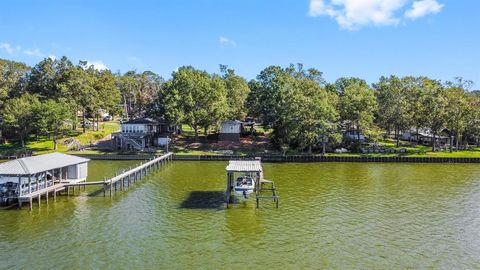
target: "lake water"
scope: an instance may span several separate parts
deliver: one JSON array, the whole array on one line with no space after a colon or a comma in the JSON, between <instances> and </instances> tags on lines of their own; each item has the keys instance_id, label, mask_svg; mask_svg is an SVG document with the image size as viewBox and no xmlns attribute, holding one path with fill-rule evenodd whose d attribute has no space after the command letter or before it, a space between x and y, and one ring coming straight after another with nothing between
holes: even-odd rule
<instances>
[{"instance_id":1,"label":"lake water","mask_svg":"<svg viewBox=\"0 0 480 270\"><path fill-rule=\"evenodd\" d=\"M0 269L23 268L126 269L130 268L165 269L184 269L197 268L218 269L235 268L264 269L268 267L275 269L335 268L340 269L403 269L407 268L480 269L480 166L472 164L398 164L346 163L264 164L265 177L275 181L281 198L279 209L275 209L271 201L262 201L259 209L255 209L255 199L240 202L225 210L223 204L226 162L174 162L110 199L92 188L70 197L59 196L56 203L35 205L32 212L28 208L0 211ZM92 161L89 166L89 180L98 180L139 162L121 161Z\"/></svg>"}]
</instances>

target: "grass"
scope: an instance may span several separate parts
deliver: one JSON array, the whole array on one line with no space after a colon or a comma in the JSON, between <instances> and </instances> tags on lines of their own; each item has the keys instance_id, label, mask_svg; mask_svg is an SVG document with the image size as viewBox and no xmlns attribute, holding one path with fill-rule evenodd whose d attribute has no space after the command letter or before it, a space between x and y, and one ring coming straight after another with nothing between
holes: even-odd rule
<instances>
[{"instance_id":1,"label":"grass","mask_svg":"<svg viewBox=\"0 0 480 270\"><path fill-rule=\"evenodd\" d=\"M66 139L73 138L79 141L81 145L88 145L102 139L110 134L119 130L120 128L119 122L104 122L100 124L100 131L87 130L83 134L83 129L71 130L65 138L58 140L58 152L67 152L68 148L63 143ZM22 148L20 144L7 143L0 146L0 155L14 155L18 153L31 151L35 154L42 154L54 152L54 144L52 140L48 138L41 138L37 139L33 136L26 144L25 148ZM92 150L92 152L105 153L102 151L98 151ZM81 152L85 153L86 151Z\"/></svg>"}]
</instances>

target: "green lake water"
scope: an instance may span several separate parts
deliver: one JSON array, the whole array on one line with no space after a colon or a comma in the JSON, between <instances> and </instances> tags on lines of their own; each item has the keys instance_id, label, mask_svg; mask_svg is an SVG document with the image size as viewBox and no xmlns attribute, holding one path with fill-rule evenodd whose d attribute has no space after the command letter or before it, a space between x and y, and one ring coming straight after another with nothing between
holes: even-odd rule
<instances>
[{"instance_id":1,"label":"green lake water","mask_svg":"<svg viewBox=\"0 0 480 270\"><path fill-rule=\"evenodd\" d=\"M35 205L32 212L26 206L19 210L0 210L0 269L91 269L192 269L196 268L215 269L380 269L480 269L480 166L473 164L385 164L363 163L314 163L264 164L265 178L275 181L281 198L279 209L275 209L271 201L262 201L259 209L255 209L255 200L240 201L230 209L224 209L223 200L226 162L183 162L175 161L125 191L111 198L91 187L71 197L59 196L56 203ZM89 167L89 180L99 180L138 163L129 161L91 161Z\"/></svg>"}]
</instances>

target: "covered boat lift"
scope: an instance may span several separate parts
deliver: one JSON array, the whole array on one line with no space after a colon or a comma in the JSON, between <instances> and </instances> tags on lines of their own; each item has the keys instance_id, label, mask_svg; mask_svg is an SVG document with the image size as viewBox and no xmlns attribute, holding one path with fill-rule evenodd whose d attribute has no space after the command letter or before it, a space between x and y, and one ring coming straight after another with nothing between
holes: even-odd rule
<instances>
[{"instance_id":1,"label":"covered boat lift","mask_svg":"<svg viewBox=\"0 0 480 270\"><path fill-rule=\"evenodd\" d=\"M258 209L259 205L259 200L263 198L272 199L278 209L279 201L279 197L276 193L276 188L274 182L263 178L263 170L260 159L256 158L258 159L252 160L231 160L226 168L227 174L227 186L225 194L227 207L228 208L230 203L232 203L232 191L234 190L235 180L235 173L241 173L248 176L252 177L255 182L256 206ZM267 190L272 192L272 195L267 196L261 194L261 190Z\"/></svg>"},{"instance_id":2,"label":"covered boat lift","mask_svg":"<svg viewBox=\"0 0 480 270\"><path fill-rule=\"evenodd\" d=\"M40 205L41 196L45 195L46 200L48 204L48 197L51 192L55 198L58 191L64 190L66 184L85 182L88 174L88 159L56 152L48 154L17 159L0 164L0 200L4 203L18 202L20 208L23 202L28 202L31 209L33 198L37 198Z\"/></svg>"}]
</instances>

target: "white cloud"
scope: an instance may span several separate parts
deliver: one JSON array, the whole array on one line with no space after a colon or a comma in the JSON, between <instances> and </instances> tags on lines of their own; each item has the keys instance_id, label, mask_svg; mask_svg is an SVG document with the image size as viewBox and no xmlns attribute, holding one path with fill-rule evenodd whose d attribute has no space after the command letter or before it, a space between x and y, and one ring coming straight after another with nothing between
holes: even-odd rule
<instances>
[{"instance_id":1,"label":"white cloud","mask_svg":"<svg viewBox=\"0 0 480 270\"><path fill-rule=\"evenodd\" d=\"M233 40L229 38L225 37L219 37L219 43L222 45L226 45L237 46L237 43Z\"/></svg>"},{"instance_id":2,"label":"white cloud","mask_svg":"<svg viewBox=\"0 0 480 270\"><path fill-rule=\"evenodd\" d=\"M27 49L23 51L23 53L29 56L33 56L41 58L45 56L38 48L36 48L32 50L31 49Z\"/></svg>"},{"instance_id":3,"label":"white cloud","mask_svg":"<svg viewBox=\"0 0 480 270\"><path fill-rule=\"evenodd\" d=\"M51 54L50 53L47 57L55 61L57 58L55 55Z\"/></svg>"},{"instance_id":4,"label":"white cloud","mask_svg":"<svg viewBox=\"0 0 480 270\"><path fill-rule=\"evenodd\" d=\"M405 12L405 16L408 18L412 19L416 19L425 16L429 14L436 14L440 12L444 6L444 4L440 4L435 0L422 0L418 1L415 1L410 9Z\"/></svg>"},{"instance_id":5,"label":"white cloud","mask_svg":"<svg viewBox=\"0 0 480 270\"><path fill-rule=\"evenodd\" d=\"M95 69L100 71L101 70L105 70L109 69L102 61L98 60L94 61L87 61L87 66L90 67L88 66L93 66Z\"/></svg>"},{"instance_id":6,"label":"white cloud","mask_svg":"<svg viewBox=\"0 0 480 270\"><path fill-rule=\"evenodd\" d=\"M12 55L17 51L21 50L21 48L20 46L14 47L10 44L8 43L0 43L0 49L2 49L9 54Z\"/></svg>"},{"instance_id":7,"label":"white cloud","mask_svg":"<svg viewBox=\"0 0 480 270\"><path fill-rule=\"evenodd\" d=\"M403 18L402 14L408 4L412 2L411 0L310 0L310 3L308 15L313 17L328 16L336 20L340 27L349 30L356 30L364 26L373 25L378 26L397 25L401 22ZM416 18L432 13L438 13L443 6L435 0L420 0L413 3L412 12L407 11L404 15L406 17L416 16Z\"/></svg>"}]
</instances>

